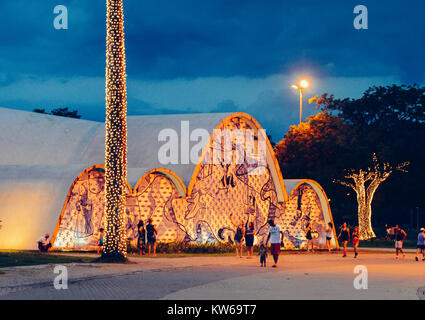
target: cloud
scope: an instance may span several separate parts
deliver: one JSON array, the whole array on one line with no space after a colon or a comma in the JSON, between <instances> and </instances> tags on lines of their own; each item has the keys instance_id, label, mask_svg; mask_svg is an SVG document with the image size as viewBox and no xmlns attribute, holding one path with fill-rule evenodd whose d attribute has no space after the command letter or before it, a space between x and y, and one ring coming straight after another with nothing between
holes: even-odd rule
<instances>
[{"instance_id":1,"label":"cloud","mask_svg":"<svg viewBox=\"0 0 425 320\"><path fill-rule=\"evenodd\" d=\"M299 93L290 87L294 79L298 79L298 74L280 74L262 78L252 79L245 77L181 79L148 81L129 79L127 83L128 115L144 115L213 112L246 112L253 115L260 123L276 139L280 139L290 125L299 123ZM105 105L105 80L100 77L77 77L67 78L57 77L46 80L42 77L26 76L6 85L0 85L0 100L2 106L30 110L37 108L49 109L59 107L66 107L79 110L84 119L99 121L104 121ZM319 78L309 74L311 86L305 93L303 112L304 118L318 111L306 102L310 96L332 93L339 97L359 97L371 85L387 85L401 82L395 77L373 78L349 78L333 77Z\"/></svg>"},{"instance_id":2,"label":"cloud","mask_svg":"<svg viewBox=\"0 0 425 320\"><path fill-rule=\"evenodd\" d=\"M222 78L234 77L263 78L278 73L288 73L307 69L323 76L347 77L390 76L400 76L404 82L423 82L425 75L425 62L422 58L425 32L422 10L412 10L413 6L394 0L386 2L385 7L380 3L369 3L369 30L357 31L353 27L355 1L332 1L327 4L317 1L288 2L282 1L177 1L150 2L128 1L124 3L125 17L126 48L129 77L151 80L184 78L188 79L217 77ZM105 56L105 1L68 0L61 3L68 7L69 21L69 30L54 30L53 25L53 9L58 3L52 0L33 2L25 0L3 1L0 5L0 29L2 33L0 68L4 73L32 74L59 77L82 76L104 76ZM424 8L423 2L417 1L418 8Z\"/></svg>"},{"instance_id":3,"label":"cloud","mask_svg":"<svg viewBox=\"0 0 425 320\"><path fill-rule=\"evenodd\" d=\"M124 2L127 64L128 114L149 114L239 111L251 113L276 139L281 137L290 125L298 123L298 94L289 87L300 77L308 77L313 85L306 93L306 97L328 92L340 97L359 97L370 85L386 85L394 83L425 83L424 41L425 31L422 15L424 4L420 1L413 1L419 10L411 10L415 5L392 0L386 1L385 6L378 2L367 3L369 11L369 30L358 31L353 28L353 8L357 4L354 0L324 2L318 1L223 1L158 0L153 2L129 1ZM0 105L28 110L39 108L67 107L79 110L85 119L103 121L105 102L105 19L106 7L104 1L64 0L61 4L67 5L69 17L69 30L57 30L53 29L53 9L58 3L53 0L33 1L0 1L0 27L2 38L0 45ZM307 103L304 108L305 116L314 111Z\"/></svg>"},{"instance_id":4,"label":"cloud","mask_svg":"<svg viewBox=\"0 0 425 320\"><path fill-rule=\"evenodd\" d=\"M217 105L214 109L210 110L210 112L215 113L238 112L239 106L235 104L235 103L233 100L229 99L227 100L225 100L217 104Z\"/></svg>"}]
</instances>

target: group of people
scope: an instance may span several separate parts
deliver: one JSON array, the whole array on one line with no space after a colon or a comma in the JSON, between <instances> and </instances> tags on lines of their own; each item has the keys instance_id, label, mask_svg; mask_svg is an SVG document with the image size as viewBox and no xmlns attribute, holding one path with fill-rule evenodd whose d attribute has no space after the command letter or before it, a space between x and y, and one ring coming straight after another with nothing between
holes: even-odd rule
<instances>
[{"instance_id":1,"label":"group of people","mask_svg":"<svg viewBox=\"0 0 425 320\"><path fill-rule=\"evenodd\" d=\"M158 231L153 223L153 219L149 218L145 229L144 222L140 219L137 226L138 237L137 240L137 251L139 255L144 255L147 253L150 257L151 253L156 257L156 251L157 237ZM98 253L101 251L104 243L104 230L102 227L100 230L100 237L98 245Z\"/></svg>"},{"instance_id":2,"label":"group of people","mask_svg":"<svg viewBox=\"0 0 425 320\"><path fill-rule=\"evenodd\" d=\"M266 267L267 245L271 239L270 252L273 257L274 261L273 267L277 267L278 258L282 246L284 247L283 239L284 235L280 227L273 220L269 220L269 233L266 242L261 244L259 249L260 263L261 267ZM354 252L354 258L358 258L358 248L360 241L359 227L355 226L352 234L346 222L344 222L337 237L337 241L339 240L343 248L343 258L347 257L347 244L352 241ZM247 231L245 231L242 221L237 227L232 220L232 222L237 228L235 235L236 255L242 257L242 241L244 234L249 234L249 241L245 240L246 242L248 257L252 257L253 235L255 234L254 225L251 223ZM393 229L396 253L395 259L398 259L401 253L405 259L405 254L403 250L403 243L407 237L407 233L397 225ZM425 229L421 227L417 240L417 248L415 260L419 262L419 256L422 252L422 261L425 261ZM307 223L305 230L307 243L307 252L314 251L313 244L313 230L311 224ZM326 231L326 243L330 253L332 250L333 224L329 222Z\"/></svg>"},{"instance_id":3,"label":"group of people","mask_svg":"<svg viewBox=\"0 0 425 320\"><path fill-rule=\"evenodd\" d=\"M395 243L395 260L399 259L399 254L402 254L402 258L406 257L405 253L403 249L403 244L408 234L397 224L394 228L390 228L386 231L390 237ZM350 240L350 231L346 223L344 222L340 229L340 232L338 236L338 240L342 243L343 247L343 257L347 257L347 245ZM419 255L422 254L422 261L425 261L425 228L421 228L418 234L417 239L417 249L415 259L417 261L419 261ZM359 230L358 226L356 226L351 236L354 250L354 258L357 258L358 254L359 238Z\"/></svg>"},{"instance_id":4,"label":"group of people","mask_svg":"<svg viewBox=\"0 0 425 320\"><path fill-rule=\"evenodd\" d=\"M355 227L353 232L350 237L350 231L345 222L344 222L340 229L340 232L336 239L342 243L343 249L343 257L347 257L347 245L349 241L351 237L354 250L354 258L357 258L358 254L359 236L359 231L358 226ZM305 230L307 243L307 252L314 252L313 237L312 235L313 231L311 224L307 223ZM326 233L326 243L328 251L331 252L332 250L333 226L332 222L329 222L325 231Z\"/></svg>"},{"instance_id":5,"label":"group of people","mask_svg":"<svg viewBox=\"0 0 425 320\"><path fill-rule=\"evenodd\" d=\"M157 237L158 231L156 227L152 222L153 222L152 218L149 218L145 229L142 219L139 221L137 227L138 231L137 248L139 255L145 255L147 250L148 257L152 254L156 257L156 253Z\"/></svg>"},{"instance_id":6,"label":"group of people","mask_svg":"<svg viewBox=\"0 0 425 320\"><path fill-rule=\"evenodd\" d=\"M268 220L269 228L269 233L267 239L265 243L261 244L258 255L260 256L260 262L262 267L266 267L266 261L268 253L266 246L270 240L270 253L273 257L274 263L272 267L276 268L277 266L279 256L281 247L284 246L283 239L284 234L283 233L280 226L275 224L274 220ZM234 237L234 241L236 249L236 256L242 258L243 244L244 240L247 250L247 258L252 260L253 256L253 251L255 230L254 223L250 222L246 229L243 222L241 222L237 225L231 217L231 222L236 228L236 232Z\"/></svg>"},{"instance_id":7,"label":"group of people","mask_svg":"<svg viewBox=\"0 0 425 320\"><path fill-rule=\"evenodd\" d=\"M344 222L340 229L340 232L337 238L342 244L343 248L343 257L347 257L347 245L349 241L350 243L350 231L348 227L346 222ZM351 236L354 250L354 258L357 258L358 254L359 239L359 230L358 226L356 226Z\"/></svg>"},{"instance_id":8,"label":"group of people","mask_svg":"<svg viewBox=\"0 0 425 320\"><path fill-rule=\"evenodd\" d=\"M144 255L146 254L156 256L156 240L158 231L153 223L153 219L149 218L148 223L145 228L142 220L140 220L137 226L138 231L137 248L139 255ZM37 241L39 252L48 252L52 246L52 245L49 239L50 235L47 233ZM99 232L99 240L97 246L97 252L98 254L102 251L104 244L105 229L100 227Z\"/></svg>"},{"instance_id":9,"label":"group of people","mask_svg":"<svg viewBox=\"0 0 425 320\"><path fill-rule=\"evenodd\" d=\"M242 220L239 225L236 224L231 215L230 218L231 222L236 228L236 232L234 237L234 241L236 250L236 255L242 258L243 244L244 240L247 250L247 258L250 259L253 257L254 233L255 235L254 223L251 221L246 229Z\"/></svg>"},{"instance_id":10,"label":"group of people","mask_svg":"<svg viewBox=\"0 0 425 320\"><path fill-rule=\"evenodd\" d=\"M268 220L269 228L266 242L261 244L259 250L260 261L261 267L266 267L266 262L268 251L266 246L270 240L270 253L273 257L274 263L272 267L276 268L281 248L285 246L283 241L284 235L280 226L275 224L274 220ZM138 231L137 248L139 256L146 254L156 256L156 248L158 231L150 217L145 228L144 223L141 219L137 226ZM237 225L231 217L231 222L236 228L234 239L236 250L236 256L242 258L243 244L244 240L247 250L247 258L252 260L254 242L255 228L254 223L250 222L246 227L242 221ZM358 226L356 226L351 234L346 222L344 222L340 228L339 234L337 238L343 246L343 258L347 257L347 245L351 239L354 250L354 258L358 258L358 248L360 239ZM403 243L407 237L407 233L397 225L389 229L388 234L394 239L395 243L396 254L395 259L399 259L399 252L405 259L405 254L403 250ZM417 248L415 260L419 262L419 256L422 252L422 261L425 261L425 229L421 227L417 240ZM50 235L47 233L38 240L38 248L40 252L47 252L52 246L49 239ZM305 230L307 243L307 251L313 251L313 230L311 224L307 223ZM326 231L326 242L329 253L332 251L333 224L329 222ZM104 243L104 229L101 227L97 253L102 250Z\"/></svg>"},{"instance_id":11,"label":"group of people","mask_svg":"<svg viewBox=\"0 0 425 320\"><path fill-rule=\"evenodd\" d=\"M138 234L137 243L137 251L139 255L144 255L147 253L150 257L151 253L156 257L156 249L157 237L158 231L153 223L152 224L153 220L149 217L148 222L145 229L143 220L139 220L137 227ZM99 229L100 234L99 239L97 253L100 253L103 247L104 243L104 227Z\"/></svg>"}]
</instances>

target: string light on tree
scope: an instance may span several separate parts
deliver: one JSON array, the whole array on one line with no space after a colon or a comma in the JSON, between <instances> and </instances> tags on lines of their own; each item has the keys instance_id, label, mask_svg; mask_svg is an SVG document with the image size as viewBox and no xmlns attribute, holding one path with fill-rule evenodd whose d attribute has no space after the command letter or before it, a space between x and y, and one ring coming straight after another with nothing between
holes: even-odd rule
<instances>
[{"instance_id":1,"label":"string light on tree","mask_svg":"<svg viewBox=\"0 0 425 320\"><path fill-rule=\"evenodd\" d=\"M342 180L333 180L335 182L350 188L356 192L358 205L358 215L360 240L367 240L376 237L372 227L371 219L372 213L372 208L371 206L374 195L380 184L386 180L391 174L395 170L407 172L406 168L409 164L409 162L404 162L394 167L387 162L385 163L379 163L375 153L373 156L373 167L366 170L361 169L357 172L353 169L348 171L344 177L346 179L352 179L354 183Z\"/></svg>"},{"instance_id":2,"label":"string light on tree","mask_svg":"<svg viewBox=\"0 0 425 320\"><path fill-rule=\"evenodd\" d=\"M126 72L124 34L124 21L122 0L107 0L107 15L106 24L107 28L106 51L106 128L105 151L105 203L106 229L104 245L102 253L102 259L109 260L126 260L125 206L125 200L127 169L127 121L126 116L127 112L126 99Z\"/></svg>"}]
</instances>

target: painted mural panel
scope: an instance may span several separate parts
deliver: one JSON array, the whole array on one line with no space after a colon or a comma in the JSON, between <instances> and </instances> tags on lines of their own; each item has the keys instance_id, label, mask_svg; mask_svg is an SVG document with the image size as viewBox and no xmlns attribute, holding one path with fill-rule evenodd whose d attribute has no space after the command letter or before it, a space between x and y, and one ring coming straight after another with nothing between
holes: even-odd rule
<instances>
[{"instance_id":1,"label":"painted mural panel","mask_svg":"<svg viewBox=\"0 0 425 320\"><path fill-rule=\"evenodd\" d=\"M319 197L312 187L308 183L303 183L296 188L291 194L284 210L279 210L279 214L276 218L276 222L281 226L285 236L285 247L289 249L302 249L306 248L306 234L305 229L308 223L310 223L312 227L313 244L315 248L320 248L325 249L326 247L325 235L327 226L324 217Z\"/></svg>"},{"instance_id":2,"label":"painted mural panel","mask_svg":"<svg viewBox=\"0 0 425 320\"><path fill-rule=\"evenodd\" d=\"M75 181L71 190L70 195L61 220L54 244L54 248L73 249L94 249L97 245L100 235L99 229L104 227L104 186L105 182L103 167L85 170ZM144 176L133 193L126 196L126 219L127 239L131 241L137 239L137 225L140 219L145 222L151 217L158 230L158 240L165 242L176 241L180 235L181 240L185 236L178 227L171 205L171 199L179 197L176 187L167 177L160 173L150 173Z\"/></svg>"},{"instance_id":3,"label":"painted mural panel","mask_svg":"<svg viewBox=\"0 0 425 320\"><path fill-rule=\"evenodd\" d=\"M191 194L186 197L181 197L172 181L159 171L153 171L143 176L133 192L129 191L126 204L127 238L134 241L137 237L137 225L140 220L146 221L151 217L158 230L158 240L163 242L184 241L200 243L213 242L233 242L236 228L231 222L247 224L253 221L256 232L255 243L265 242L268 232L267 220L274 218L281 227L285 235L284 243L287 249L302 249L306 247L305 229L307 222L311 223L317 237L314 241L315 248L325 248L325 221L318 195L309 184L303 183L294 190L286 203L279 203L274 182L267 162L265 153L259 152L260 132L248 122L237 117L222 121L217 129L226 129L233 134L230 144L223 143L223 136L214 135L210 144L204 154L196 174ZM82 173L75 181L61 219L54 246L56 248L79 249L92 249L97 245L99 237L99 229L104 226L104 172L102 168L92 167ZM238 143L240 137L246 137L247 129L254 133L255 138L242 144Z\"/></svg>"},{"instance_id":4,"label":"painted mural panel","mask_svg":"<svg viewBox=\"0 0 425 320\"><path fill-rule=\"evenodd\" d=\"M172 200L179 197L178 191L173 183L164 175L160 173L151 173L144 176L134 191L133 194L127 197L127 206L126 210L127 216L127 239L137 239L137 223L141 220L146 224L148 218L153 218L153 224L157 227L158 233L158 241L170 242L185 238L178 226L172 207Z\"/></svg>"},{"instance_id":5,"label":"painted mural panel","mask_svg":"<svg viewBox=\"0 0 425 320\"><path fill-rule=\"evenodd\" d=\"M104 224L104 187L105 183L104 172L103 168L92 168L85 171L78 176L71 189L67 204L62 215L54 244L56 248L74 249L97 246L99 237L99 228Z\"/></svg>"},{"instance_id":6,"label":"painted mural panel","mask_svg":"<svg viewBox=\"0 0 425 320\"><path fill-rule=\"evenodd\" d=\"M284 204L278 204L276 190L270 172L269 165L262 159L253 165L254 161L250 161L246 148L235 143L229 149L214 136L209 151L205 155L197 175L191 195L185 199L173 199L173 206L177 219L183 226L189 240L197 242L233 241L236 229L231 220L238 224L242 222L246 225L253 221L256 232L256 243L265 242L268 234L268 220L274 218L277 224L281 225L285 235L284 243L287 249L306 248L305 227L307 222L311 223L317 237L314 241L315 248L325 248L324 236L325 224L319 198L313 189L307 184L300 185L292 194L288 202ZM238 118L234 118L221 124L219 129L237 130L243 134L246 129L254 129L245 120ZM223 164L211 164L211 158L221 153L216 150L222 151L220 160ZM237 165L235 160L238 154L244 155L245 162ZM258 150L259 133L256 131L253 150ZM232 157L232 164L224 164L226 157Z\"/></svg>"}]
</instances>

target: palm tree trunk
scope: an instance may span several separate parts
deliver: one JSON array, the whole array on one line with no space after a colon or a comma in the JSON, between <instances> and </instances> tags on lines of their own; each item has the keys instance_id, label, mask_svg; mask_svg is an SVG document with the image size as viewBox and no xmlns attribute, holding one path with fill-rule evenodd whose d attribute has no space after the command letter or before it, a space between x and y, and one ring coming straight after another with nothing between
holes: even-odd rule
<instances>
[{"instance_id":1,"label":"palm tree trunk","mask_svg":"<svg viewBox=\"0 0 425 320\"><path fill-rule=\"evenodd\" d=\"M105 205L106 227L105 239L102 254L102 260L122 261L126 260L126 245L125 222L124 218L125 212L125 200L127 169L127 122L126 115L127 111L126 100L125 46L124 43L124 22L122 0L107 0L106 79L106 130L105 153Z\"/></svg>"}]
</instances>

